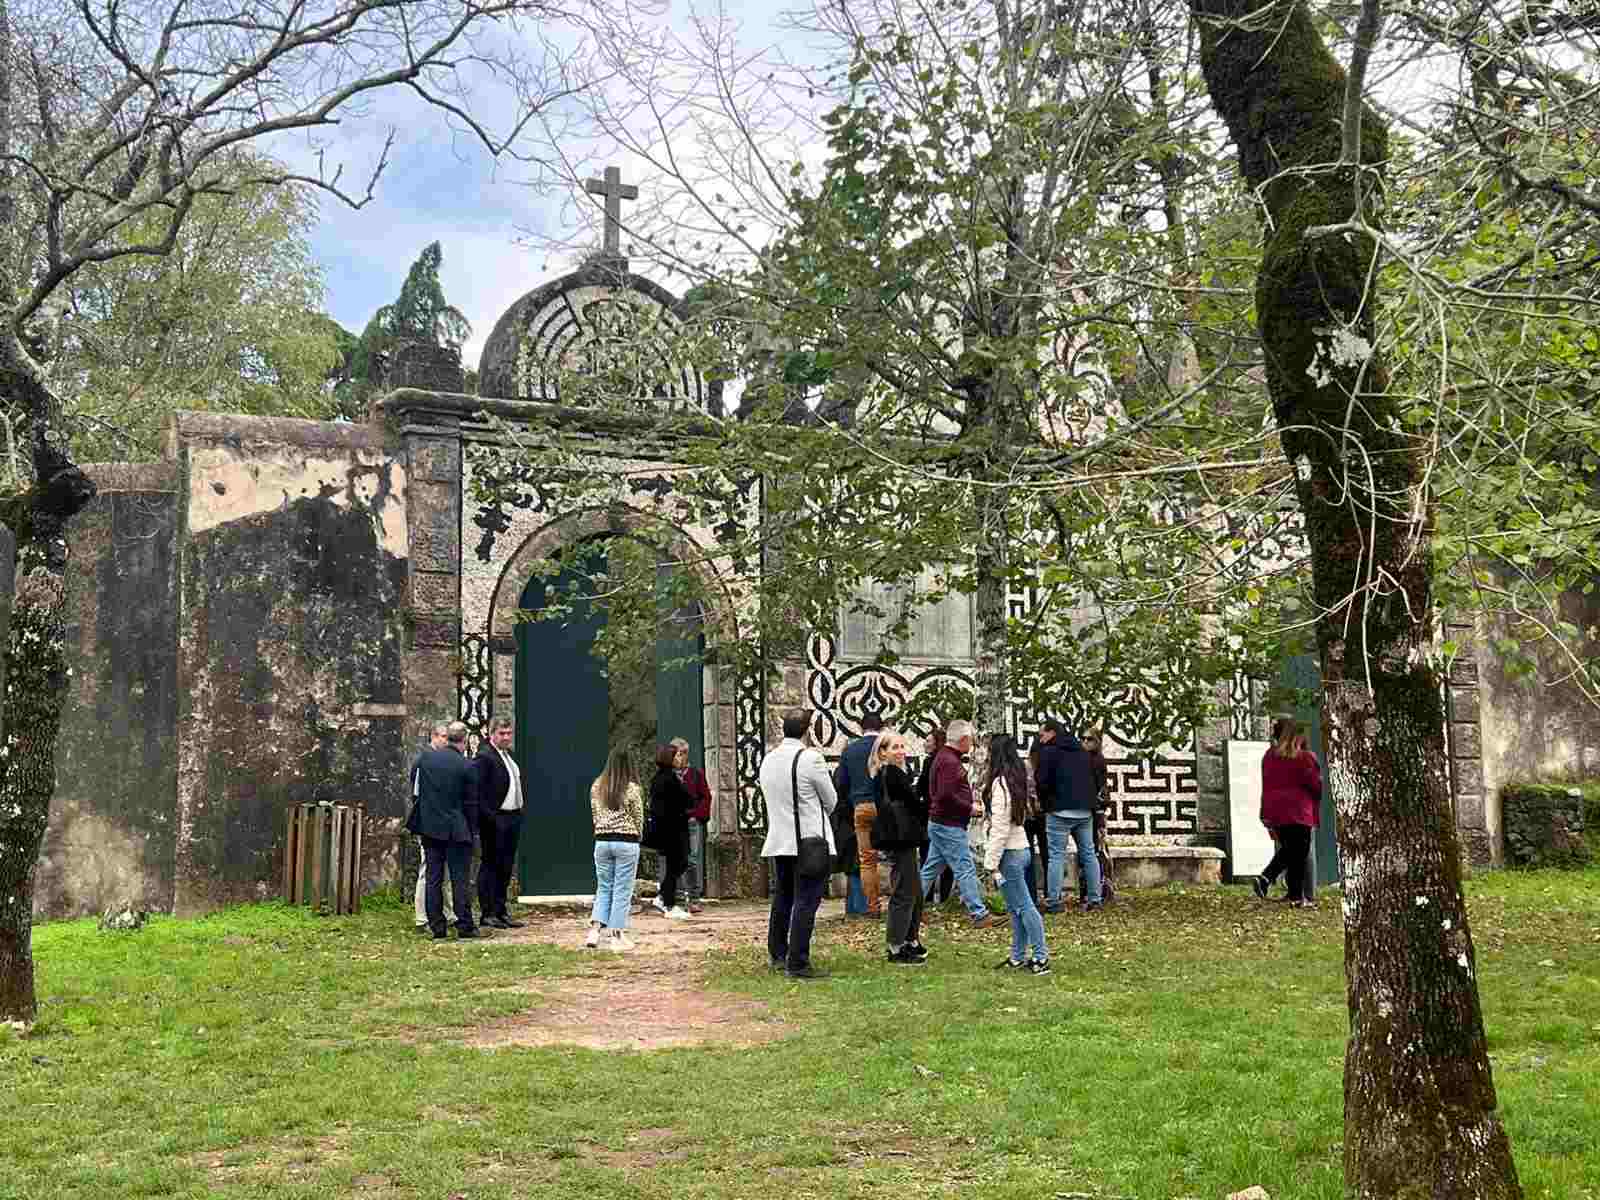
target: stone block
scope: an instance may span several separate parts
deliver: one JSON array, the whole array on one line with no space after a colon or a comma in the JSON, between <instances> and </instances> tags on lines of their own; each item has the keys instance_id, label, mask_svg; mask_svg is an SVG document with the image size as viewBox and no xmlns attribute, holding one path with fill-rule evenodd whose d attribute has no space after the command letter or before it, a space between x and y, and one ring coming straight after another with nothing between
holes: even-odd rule
<instances>
[{"instance_id":1,"label":"stone block","mask_svg":"<svg viewBox=\"0 0 1600 1200\"><path fill-rule=\"evenodd\" d=\"M716 729L717 733L718 745L732 747L735 743L735 725L734 712L731 706L723 706L718 709L716 714L717 724Z\"/></svg>"},{"instance_id":2,"label":"stone block","mask_svg":"<svg viewBox=\"0 0 1600 1200\"><path fill-rule=\"evenodd\" d=\"M411 606L417 614L434 614L455 613L459 611L459 578L452 572L426 572L418 571L411 574Z\"/></svg>"},{"instance_id":3,"label":"stone block","mask_svg":"<svg viewBox=\"0 0 1600 1200\"><path fill-rule=\"evenodd\" d=\"M459 642L459 620L454 616L425 616L417 616L412 623L412 644L416 647L439 647L454 650Z\"/></svg>"},{"instance_id":4,"label":"stone block","mask_svg":"<svg viewBox=\"0 0 1600 1200\"><path fill-rule=\"evenodd\" d=\"M1476 723L1454 722L1450 725L1452 757L1459 759L1480 758L1482 753L1482 747L1480 729Z\"/></svg>"},{"instance_id":5,"label":"stone block","mask_svg":"<svg viewBox=\"0 0 1600 1200\"><path fill-rule=\"evenodd\" d=\"M493 660L493 665L495 684L495 694L497 698L515 696L515 674L516 660L514 654L495 653Z\"/></svg>"},{"instance_id":6,"label":"stone block","mask_svg":"<svg viewBox=\"0 0 1600 1200\"><path fill-rule=\"evenodd\" d=\"M1493 866L1493 845L1492 840L1486 830L1462 830L1461 837L1464 856L1469 865L1476 868L1487 868Z\"/></svg>"},{"instance_id":7,"label":"stone block","mask_svg":"<svg viewBox=\"0 0 1600 1200\"><path fill-rule=\"evenodd\" d=\"M1476 685L1479 678L1478 665L1475 658L1469 653L1463 653L1454 660L1449 671L1449 680L1450 684L1469 685Z\"/></svg>"},{"instance_id":8,"label":"stone block","mask_svg":"<svg viewBox=\"0 0 1600 1200\"><path fill-rule=\"evenodd\" d=\"M1196 757L1195 767L1198 790L1203 794L1226 796L1227 783L1226 761L1221 757L1208 754L1201 754Z\"/></svg>"},{"instance_id":9,"label":"stone block","mask_svg":"<svg viewBox=\"0 0 1600 1200\"><path fill-rule=\"evenodd\" d=\"M1465 792L1457 794L1455 801L1456 818L1458 829L1465 830L1486 828L1485 804L1483 795L1478 792Z\"/></svg>"},{"instance_id":10,"label":"stone block","mask_svg":"<svg viewBox=\"0 0 1600 1200\"><path fill-rule=\"evenodd\" d=\"M1197 831L1204 833L1222 833L1227 829L1228 804L1225 794L1201 792L1197 797L1195 810Z\"/></svg>"},{"instance_id":11,"label":"stone block","mask_svg":"<svg viewBox=\"0 0 1600 1200\"><path fill-rule=\"evenodd\" d=\"M445 347L417 344L400 347L391 355L385 374L385 385L389 390L404 387L451 393L461 393L464 389L464 371L461 365L459 351Z\"/></svg>"},{"instance_id":12,"label":"stone block","mask_svg":"<svg viewBox=\"0 0 1600 1200\"><path fill-rule=\"evenodd\" d=\"M409 441L410 476L413 482L426 482L448 484L453 491L460 477L461 467L460 442L454 439L432 438L416 438Z\"/></svg>"},{"instance_id":13,"label":"stone block","mask_svg":"<svg viewBox=\"0 0 1600 1200\"><path fill-rule=\"evenodd\" d=\"M455 572L460 564L459 525L453 512L445 512L432 507L410 514L408 535L410 560L413 570Z\"/></svg>"},{"instance_id":14,"label":"stone block","mask_svg":"<svg viewBox=\"0 0 1600 1200\"><path fill-rule=\"evenodd\" d=\"M1453 761L1452 768L1455 794L1480 793L1484 790L1483 766L1480 759L1460 758Z\"/></svg>"},{"instance_id":15,"label":"stone block","mask_svg":"<svg viewBox=\"0 0 1600 1200\"><path fill-rule=\"evenodd\" d=\"M1449 716L1453 722L1479 722L1480 716L1478 688L1474 685L1468 686L1451 686L1448 690Z\"/></svg>"}]
</instances>

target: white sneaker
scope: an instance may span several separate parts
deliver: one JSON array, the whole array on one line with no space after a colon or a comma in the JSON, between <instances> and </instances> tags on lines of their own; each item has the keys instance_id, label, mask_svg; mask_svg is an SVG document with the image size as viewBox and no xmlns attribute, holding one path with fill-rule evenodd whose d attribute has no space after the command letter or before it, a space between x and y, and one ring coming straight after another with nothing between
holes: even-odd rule
<instances>
[{"instance_id":1,"label":"white sneaker","mask_svg":"<svg viewBox=\"0 0 1600 1200\"><path fill-rule=\"evenodd\" d=\"M599 942L600 931L597 926L591 925L588 930L584 942L584 947L590 949L596 948Z\"/></svg>"},{"instance_id":2,"label":"white sneaker","mask_svg":"<svg viewBox=\"0 0 1600 1200\"><path fill-rule=\"evenodd\" d=\"M678 920L690 920L690 913L681 906L675 906L665 914L669 919Z\"/></svg>"},{"instance_id":3,"label":"white sneaker","mask_svg":"<svg viewBox=\"0 0 1600 1200\"><path fill-rule=\"evenodd\" d=\"M663 914L667 914L668 911L659 895L652 900L652 904L655 909Z\"/></svg>"},{"instance_id":4,"label":"white sneaker","mask_svg":"<svg viewBox=\"0 0 1600 1200\"><path fill-rule=\"evenodd\" d=\"M606 949L615 952L621 952L632 950L635 944L625 934L617 933L606 940Z\"/></svg>"}]
</instances>

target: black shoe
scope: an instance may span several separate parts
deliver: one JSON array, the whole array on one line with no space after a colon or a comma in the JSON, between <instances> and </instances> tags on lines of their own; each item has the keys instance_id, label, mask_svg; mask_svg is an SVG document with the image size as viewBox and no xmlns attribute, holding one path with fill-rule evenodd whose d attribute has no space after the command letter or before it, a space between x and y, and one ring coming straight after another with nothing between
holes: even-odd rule
<instances>
[{"instance_id":1,"label":"black shoe","mask_svg":"<svg viewBox=\"0 0 1600 1200\"><path fill-rule=\"evenodd\" d=\"M909 946L904 946L898 951L887 953L886 958L889 963L899 965L924 965L926 960L925 956L920 956L913 952Z\"/></svg>"},{"instance_id":2,"label":"black shoe","mask_svg":"<svg viewBox=\"0 0 1600 1200\"><path fill-rule=\"evenodd\" d=\"M1013 960L1008 958L994 965L996 970L1022 970L1027 964L1021 961Z\"/></svg>"},{"instance_id":3,"label":"black shoe","mask_svg":"<svg viewBox=\"0 0 1600 1200\"><path fill-rule=\"evenodd\" d=\"M1268 895L1270 884L1264 877L1258 875L1252 882L1252 888L1256 897L1264 901Z\"/></svg>"},{"instance_id":4,"label":"black shoe","mask_svg":"<svg viewBox=\"0 0 1600 1200\"><path fill-rule=\"evenodd\" d=\"M1039 976L1043 976L1051 974L1051 967L1048 961L1035 959L1027 964L1027 968L1032 975Z\"/></svg>"},{"instance_id":5,"label":"black shoe","mask_svg":"<svg viewBox=\"0 0 1600 1200\"><path fill-rule=\"evenodd\" d=\"M429 931L432 940L446 940L448 937L448 931Z\"/></svg>"},{"instance_id":6,"label":"black shoe","mask_svg":"<svg viewBox=\"0 0 1600 1200\"><path fill-rule=\"evenodd\" d=\"M926 960L929 956L928 948L919 942L914 942L908 944L902 948L904 952L908 952L913 954L920 960Z\"/></svg>"},{"instance_id":7,"label":"black shoe","mask_svg":"<svg viewBox=\"0 0 1600 1200\"><path fill-rule=\"evenodd\" d=\"M486 938L491 936L488 932L480 927L480 928L459 929L457 935L459 939L469 939Z\"/></svg>"},{"instance_id":8,"label":"black shoe","mask_svg":"<svg viewBox=\"0 0 1600 1200\"><path fill-rule=\"evenodd\" d=\"M787 965L785 959L769 959L769 970L776 973L786 971Z\"/></svg>"},{"instance_id":9,"label":"black shoe","mask_svg":"<svg viewBox=\"0 0 1600 1200\"><path fill-rule=\"evenodd\" d=\"M489 916L481 919L480 924L480 928L509 928L509 926L502 923L499 917Z\"/></svg>"},{"instance_id":10,"label":"black shoe","mask_svg":"<svg viewBox=\"0 0 1600 1200\"><path fill-rule=\"evenodd\" d=\"M519 928L524 927L524 923L518 920L511 918L506 914L503 913L498 915L499 928Z\"/></svg>"},{"instance_id":11,"label":"black shoe","mask_svg":"<svg viewBox=\"0 0 1600 1200\"><path fill-rule=\"evenodd\" d=\"M811 964L798 968L786 968L786 975L792 979L819 979L828 977L828 972Z\"/></svg>"}]
</instances>

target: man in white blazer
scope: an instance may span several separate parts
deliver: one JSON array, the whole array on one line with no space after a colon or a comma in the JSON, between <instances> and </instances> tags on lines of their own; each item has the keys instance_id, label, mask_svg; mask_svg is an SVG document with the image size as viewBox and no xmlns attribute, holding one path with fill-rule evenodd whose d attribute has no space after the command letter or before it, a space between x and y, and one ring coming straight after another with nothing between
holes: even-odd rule
<instances>
[{"instance_id":1,"label":"man in white blazer","mask_svg":"<svg viewBox=\"0 0 1600 1200\"><path fill-rule=\"evenodd\" d=\"M761 855L773 860L775 878L769 918L768 949L772 967L795 979L819 979L826 974L811 963L810 952L816 914L826 885L827 874L809 879L798 875L797 809L799 837L824 837L831 853L835 850L829 817L838 801L823 754L805 744L811 714L803 709L789 709L783 714L783 741L766 755L760 768L760 784L766 805L768 833Z\"/></svg>"}]
</instances>

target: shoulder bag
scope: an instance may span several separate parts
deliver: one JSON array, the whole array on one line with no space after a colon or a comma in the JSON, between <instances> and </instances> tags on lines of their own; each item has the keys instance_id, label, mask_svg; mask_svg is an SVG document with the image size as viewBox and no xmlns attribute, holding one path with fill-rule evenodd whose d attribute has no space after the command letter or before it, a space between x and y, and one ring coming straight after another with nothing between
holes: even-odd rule
<instances>
[{"instance_id":1,"label":"shoulder bag","mask_svg":"<svg viewBox=\"0 0 1600 1200\"><path fill-rule=\"evenodd\" d=\"M797 751L791 765L791 779L797 849L797 873L799 877L810 880L825 878L829 873L831 858L826 837L802 837L799 817L798 762L803 749Z\"/></svg>"}]
</instances>

